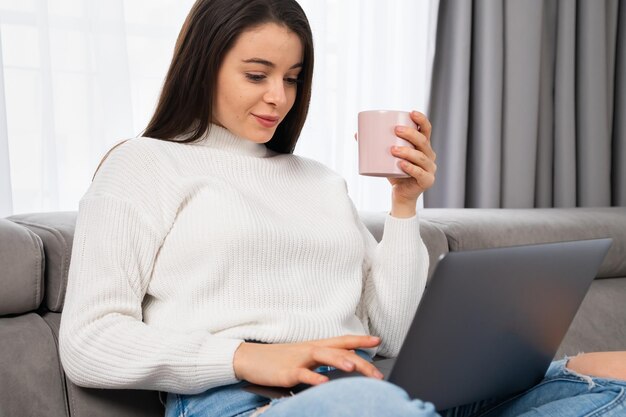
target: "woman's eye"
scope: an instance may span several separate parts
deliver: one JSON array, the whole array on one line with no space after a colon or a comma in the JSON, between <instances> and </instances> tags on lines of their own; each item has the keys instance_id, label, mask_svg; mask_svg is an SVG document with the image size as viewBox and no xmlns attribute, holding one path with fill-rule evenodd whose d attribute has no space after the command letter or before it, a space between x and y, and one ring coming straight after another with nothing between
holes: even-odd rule
<instances>
[{"instance_id":1,"label":"woman's eye","mask_svg":"<svg viewBox=\"0 0 626 417\"><path fill-rule=\"evenodd\" d=\"M246 73L245 75L248 80L255 82L259 82L265 79L265 75L260 74L256 74Z\"/></svg>"},{"instance_id":2,"label":"woman's eye","mask_svg":"<svg viewBox=\"0 0 626 417\"><path fill-rule=\"evenodd\" d=\"M266 75L262 74L246 73L245 75L248 80L255 83L259 83L265 80L267 77ZM294 77L288 77L283 79L286 84L290 86L294 86L301 82L298 78Z\"/></svg>"}]
</instances>

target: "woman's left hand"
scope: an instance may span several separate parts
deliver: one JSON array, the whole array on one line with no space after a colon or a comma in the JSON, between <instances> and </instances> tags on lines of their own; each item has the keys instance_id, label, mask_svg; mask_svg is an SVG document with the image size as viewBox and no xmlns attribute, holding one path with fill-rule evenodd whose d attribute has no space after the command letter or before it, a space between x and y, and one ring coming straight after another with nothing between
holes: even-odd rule
<instances>
[{"instance_id":1,"label":"woman's left hand","mask_svg":"<svg viewBox=\"0 0 626 417\"><path fill-rule=\"evenodd\" d=\"M435 163L436 155L431 146L430 139L432 126L427 117L420 112L414 111L410 113L412 120L418 125L418 129L402 126L396 127L395 132L397 136L413 144L415 149L408 146L392 147L391 152L393 156L402 159L400 166L402 170L408 174L410 178L387 178L392 186L393 201L410 203L415 202L420 195L434 184L437 167Z\"/></svg>"}]
</instances>

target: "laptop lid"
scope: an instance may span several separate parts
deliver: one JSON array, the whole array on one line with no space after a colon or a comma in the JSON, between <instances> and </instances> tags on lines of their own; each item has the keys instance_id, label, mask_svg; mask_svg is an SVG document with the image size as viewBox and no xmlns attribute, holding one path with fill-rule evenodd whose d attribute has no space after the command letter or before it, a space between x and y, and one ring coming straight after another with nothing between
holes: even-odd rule
<instances>
[{"instance_id":1,"label":"laptop lid","mask_svg":"<svg viewBox=\"0 0 626 417\"><path fill-rule=\"evenodd\" d=\"M501 397L527 389L540 381L557 351L573 319L611 244L612 238L488 249L449 253L441 258L421 301L409 331L388 380L404 388L411 397L432 402L440 410L485 399Z\"/></svg>"}]
</instances>

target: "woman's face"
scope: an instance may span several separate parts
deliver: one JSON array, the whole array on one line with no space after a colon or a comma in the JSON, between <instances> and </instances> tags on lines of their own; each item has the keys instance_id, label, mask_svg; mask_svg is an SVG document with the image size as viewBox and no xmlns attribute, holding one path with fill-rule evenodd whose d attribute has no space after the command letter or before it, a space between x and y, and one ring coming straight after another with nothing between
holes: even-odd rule
<instances>
[{"instance_id":1,"label":"woman's face","mask_svg":"<svg viewBox=\"0 0 626 417\"><path fill-rule=\"evenodd\" d=\"M278 125L282 121L294 104L297 90L297 78L302 66L303 54L303 46L298 36L287 28L273 23L267 23L253 28L242 33L225 57L218 72L217 87L212 118L213 122L226 128L234 134L258 143L266 143L271 139Z\"/></svg>"}]
</instances>

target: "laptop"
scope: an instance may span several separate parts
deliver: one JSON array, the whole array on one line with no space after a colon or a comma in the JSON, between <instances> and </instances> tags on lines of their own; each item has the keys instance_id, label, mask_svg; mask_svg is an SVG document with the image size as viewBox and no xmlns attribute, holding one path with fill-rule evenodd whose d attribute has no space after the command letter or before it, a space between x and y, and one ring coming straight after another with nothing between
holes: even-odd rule
<instances>
[{"instance_id":1,"label":"laptop","mask_svg":"<svg viewBox=\"0 0 626 417\"><path fill-rule=\"evenodd\" d=\"M442 255L422 298L397 358L375 360L374 364L385 375L385 379L403 388L411 397L431 402L440 410L488 399L505 397L530 388L543 378L561 343L612 242L611 238L453 252ZM251 384L244 387L248 391L270 398L288 396L311 387L303 384L290 388L268 387ZM331 379L362 375L333 370L325 374Z\"/></svg>"}]
</instances>

